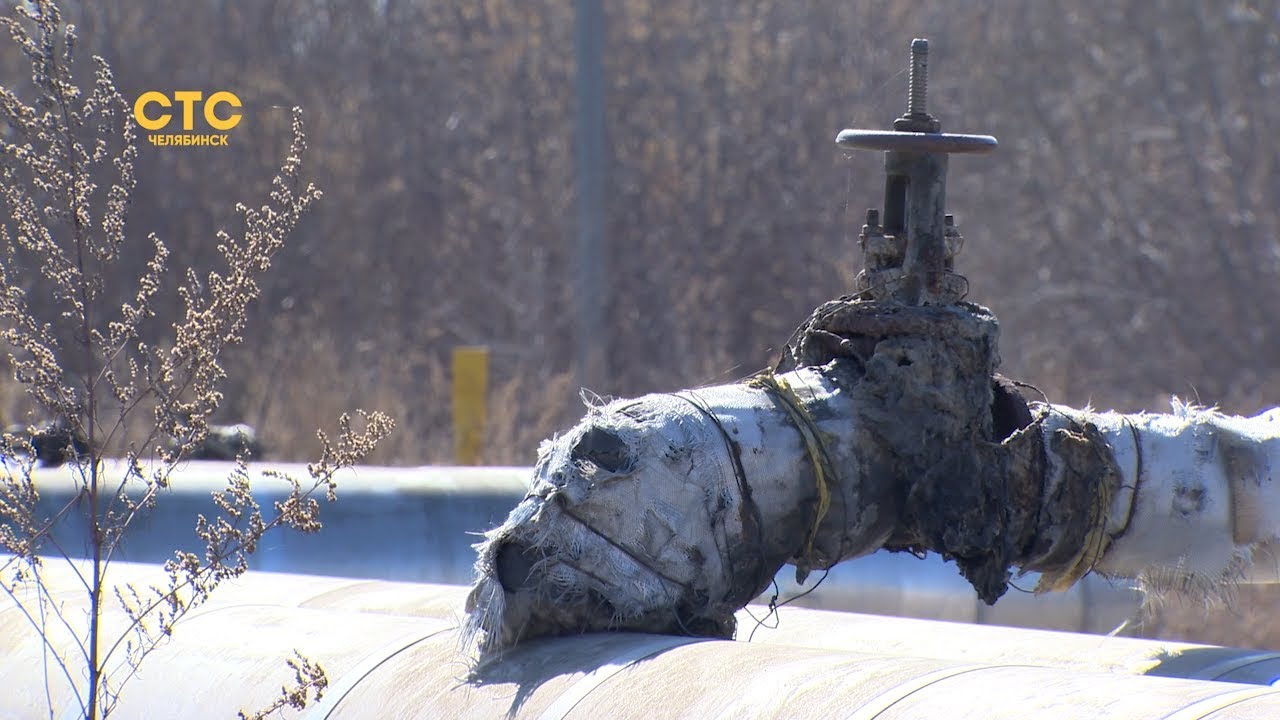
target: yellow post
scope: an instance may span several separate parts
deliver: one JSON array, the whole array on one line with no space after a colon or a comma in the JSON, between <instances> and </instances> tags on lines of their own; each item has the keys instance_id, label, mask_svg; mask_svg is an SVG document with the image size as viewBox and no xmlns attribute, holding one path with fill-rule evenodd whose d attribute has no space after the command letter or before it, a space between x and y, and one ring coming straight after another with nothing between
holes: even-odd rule
<instances>
[{"instance_id":1,"label":"yellow post","mask_svg":"<svg viewBox=\"0 0 1280 720\"><path fill-rule=\"evenodd\" d=\"M454 447L454 460L457 465L478 465L483 443L486 415L489 349L485 347L458 347L453 350L452 365L452 404Z\"/></svg>"}]
</instances>

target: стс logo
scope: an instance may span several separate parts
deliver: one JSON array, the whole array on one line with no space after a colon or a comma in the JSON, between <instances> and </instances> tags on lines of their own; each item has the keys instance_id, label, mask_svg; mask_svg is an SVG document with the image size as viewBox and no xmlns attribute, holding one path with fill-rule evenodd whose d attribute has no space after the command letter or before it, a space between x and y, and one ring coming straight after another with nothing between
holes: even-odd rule
<instances>
[{"instance_id":1,"label":"\u0441\u0442\u0441 logo","mask_svg":"<svg viewBox=\"0 0 1280 720\"><path fill-rule=\"evenodd\" d=\"M235 127L241 120L241 101L235 94L227 91L216 91L205 100L201 91L176 91L172 93L172 100L162 92L148 91L139 96L134 105L134 117L139 126L150 132L147 139L155 146L226 146L228 136L225 132L217 133L191 134L195 127L195 106L203 100L203 121L209 128L219 131L227 131ZM176 103L182 107L182 134L155 134L168 127L175 113L169 111ZM220 116L219 106L228 106L231 110L224 112L225 117ZM161 113L150 110L151 106L159 106Z\"/></svg>"}]
</instances>

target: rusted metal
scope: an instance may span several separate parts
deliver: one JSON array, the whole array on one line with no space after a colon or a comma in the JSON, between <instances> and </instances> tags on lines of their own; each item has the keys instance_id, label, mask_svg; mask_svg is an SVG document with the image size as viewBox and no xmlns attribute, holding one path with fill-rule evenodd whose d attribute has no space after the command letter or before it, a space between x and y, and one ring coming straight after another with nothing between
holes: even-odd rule
<instances>
[{"instance_id":1,"label":"rusted metal","mask_svg":"<svg viewBox=\"0 0 1280 720\"><path fill-rule=\"evenodd\" d=\"M885 151L885 184L883 226L870 236L864 232L865 269L858 279L858 289L867 299L892 300L911 306L944 305L956 302L967 293L967 281L954 273L954 251L948 252L948 232L959 233L945 223L945 180L948 154L992 152L998 143L991 135L941 134L941 123L926 111L928 40L916 38L912 43L912 60L907 113L893 122L893 131L845 129L836 138L841 148ZM874 253L874 241L884 237L889 247L901 247L901 252L890 256Z\"/></svg>"},{"instance_id":2,"label":"rusted metal","mask_svg":"<svg viewBox=\"0 0 1280 720\"><path fill-rule=\"evenodd\" d=\"M994 151L998 145L998 141L992 136L987 135L902 132L878 130L846 129L837 134L837 144L846 149L855 149L912 152L925 152L955 154L988 154Z\"/></svg>"},{"instance_id":3,"label":"rusted metal","mask_svg":"<svg viewBox=\"0 0 1280 720\"><path fill-rule=\"evenodd\" d=\"M935 133L940 130L940 123L927 112L927 67L929 43L927 39L917 38L912 41L911 48L912 57L909 80L908 111L893 123L895 130Z\"/></svg>"}]
</instances>

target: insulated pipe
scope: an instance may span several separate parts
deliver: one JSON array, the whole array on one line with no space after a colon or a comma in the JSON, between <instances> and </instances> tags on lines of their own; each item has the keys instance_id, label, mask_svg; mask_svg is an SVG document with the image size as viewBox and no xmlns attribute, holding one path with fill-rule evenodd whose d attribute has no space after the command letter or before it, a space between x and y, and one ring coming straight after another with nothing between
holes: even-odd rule
<instances>
[{"instance_id":1,"label":"insulated pipe","mask_svg":"<svg viewBox=\"0 0 1280 720\"><path fill-rule=\"evenodd\" d=\"M269 536L249 561L254 570L463 585L473 580L477 534L498 524L524 496L534 469L527 467L362 467L339 474L339 502L321 507L325 531L307 536L285 533ZM1039 596L1011 591L995 607L982 603L954 567L934 554L922 560L908 554L880 553L836 565L825 579L817 572L803 584L795 583L793 567L784 567L777 577L779 599L798 606L1010 626L1097 633L1108 633L1136 614L1139 600L1136 591L1091 575L1066 592ZM211 515L215 510L209 495L223 487L233 463L194 460L180 468L154 510L132 528L117 557L122 560L159 563L169 559L176 548L200 553L193 531L195 514ZM35 469L34 478L41 494L39 511L51 515L77 497L74 467ZM74 516L57 530L60 547L84 557L89 554L84 525ZM269 478L255 478L255 489L264 507L287 494L287 486ZM249 467L271 467L305 478L305 466L266 463ZM767 604L775 592L770 588L756 601ZM1035 585L1034 575L1018 584L1026 588ZM108 462L108 475L119 471Z\"/></svg>"},{"instance_id":2,"label":"insulated pipe","mask_svg":"<svg viewBox=\"0 0 1280 720\"><path fill-rule=\"evenodd\" d=\"M1175 402L1172 414L1136 414L1100 413L1052 405L1046 416L1046 439L1068 427L1095 426L1113 457L1119 476L1106 520L1107 545L1093 567L1105 574L1141 578L1150 588L1194 587L1209 595L1217 588L1240 582L1276 582L1280 566L1269 543L1280 534L1280 485L1275 477L1280 468L1280 408L1249 417L1232 416Z\"/></svg>"},{"instance_id":3,"label":"insulated pipe","mask_svg":"<svg viewBox=\"0 0 1280 720\"><path fill-rule=\"evenodd\" d=\"M939 622L784 607L771 617L764 608L753 607L738 613L739 641L754 644L784 645L885 655L923 657L967 663L1032 665L1084 671L1155 675L1267 685L1280 678L1280 653L1181 643ZM428 618L455 624L461 619L466 587L252 572L224 584L195 615L234 608L263 607ZM47 562L44 579L65 609L80 618L86 598L70 568L59 562ZM150 585L161 580L156 566L123 563L112 566L110 584ZM0 604L0 658L13 651L3 638L21 639L30 629L17 621L21 613L11 605Z\"/></svg>"},{"instance_id":4,"label":"insulated pipe","mask_svg":"<svg viewBox=\"0 0 1280 720\"><path fill-rule=\"evenodd\" d=\"M996 605L1028 570L1041 573L1033 592L1066 591L1091 573L1135 580L1158 595L1177 589L1212 598L1241 582L1274 579L1277 564L1267 545L1280 536L1280 493L1272 468L1280 467L1280 409L1247 419L1175 404L1172 414L1127 416L1034 403L1029 407L997 378L968 370L994 348L994 321L983 308L964 306L925 308L835 300L818 309L798 334L795 370L759 374L741 383L617 400L595 407L574 427L543 444L529 494L478 548L477 578L468 606L468 628L482 654L498 653L529 637L609 629L731 637L734 613L765 590L785 562L796 563L799 582L807 569L826 568L882 550L939 553L952 559L983 601ZM841 352L821 366L812 363L824 342Z\"/></svg>"},{"instance_id":5,"label":"insulated pipe","mask_svg":"<svg viewBox=\"0 0 1280 720\"><path fill-rule=\"evenodd\" d=\"M946 717L1019 718L1259 718L1280 716L1280 693L1270 688L1203 681L1050 669L1019 662L972 662L887 656L810 648L623 633L578 636L529 642L471 676L450 622L336 610L241 605L206 607L184 620L172 639L159 647L125 688L113 718L152 718L161 709L167 717L228 717L238 710L261 708L275 696L287 673L281 661L297 648L324 665L331 683L323 699L297 716L305 718L638 718L776 717L899 720ZM0 662L7 692L0 694L0 716L18 717L42 716L46 695L54 699L56 717L74 717L77 709L69 687L56 676L45 690L39 642L31 632L14 633L12 612L0 616L1 637L8 647Z\"/></svg>"}]
</instances>

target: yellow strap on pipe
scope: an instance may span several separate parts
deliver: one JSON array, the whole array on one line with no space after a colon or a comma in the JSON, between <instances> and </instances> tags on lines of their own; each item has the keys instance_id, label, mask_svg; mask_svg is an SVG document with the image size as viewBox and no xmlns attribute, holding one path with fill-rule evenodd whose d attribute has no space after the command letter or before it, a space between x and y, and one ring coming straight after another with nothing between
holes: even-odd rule
<instances>
[{"instance_id":1,"label":"yellow strap on pipe","mask_svg":"<svg viewBox=\"0 0 1280 720\"><path fill-rule=\"evenodd\" d=\"M807 572L807 565L812 560L813 544L821 523L828 511L830 503L828 476L834 476L825 447L821 440L817 426L792 387L783 378L767 370L749 379L748 385L770 392L779 399L803 439L814 472L818 495L818 502L812 526L806 537L803 559L806 565L803 570Z\"/></svg>"}]
</instances>

